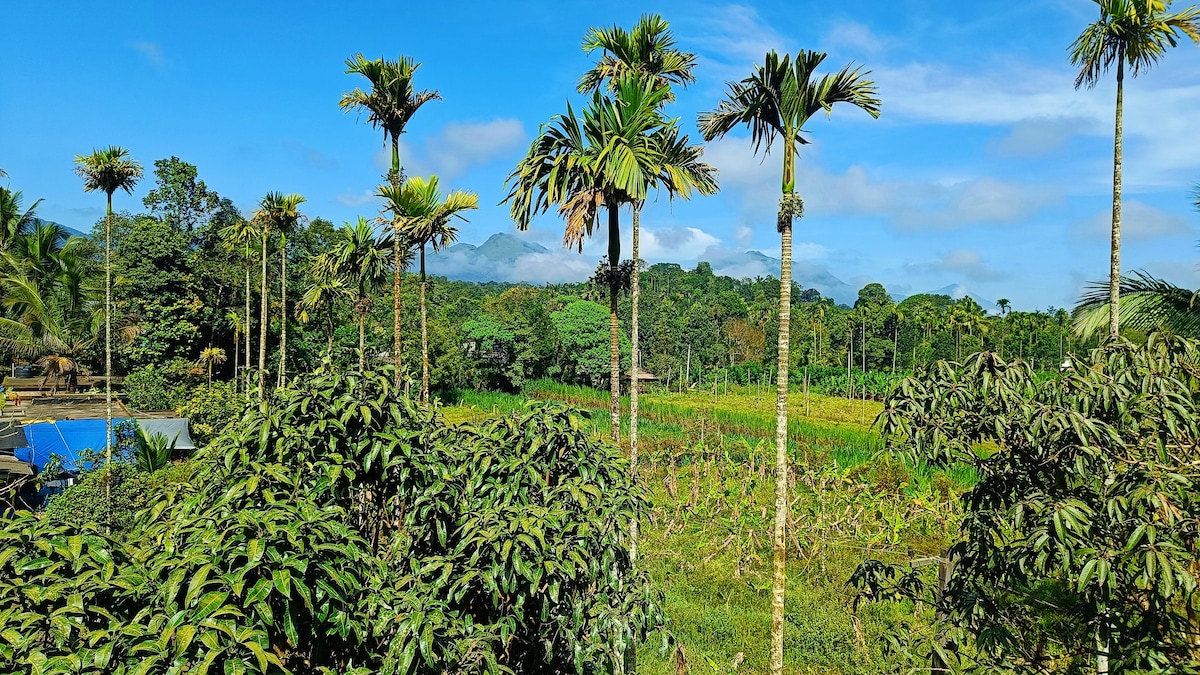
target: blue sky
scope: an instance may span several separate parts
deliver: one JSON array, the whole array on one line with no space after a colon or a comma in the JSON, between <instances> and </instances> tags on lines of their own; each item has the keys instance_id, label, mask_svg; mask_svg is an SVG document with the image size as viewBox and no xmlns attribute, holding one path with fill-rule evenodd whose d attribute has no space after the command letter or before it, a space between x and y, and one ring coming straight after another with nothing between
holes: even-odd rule
<instances>
[{"instance_id":1,"label":"blue sky","mask_svg":"<svg viewBox=\"0 0 1200 675\"><path fill-rule=\"evenodd\" d=\"M73 156L110 143L125 146L150 169L155 159L175 155L198 166L202 179L247 212L266 191L299 192L307 197L306 213L340 222L379 211L370 195L387 163L381 134L337 107L340 94L360 83L344 71L344 59L359 50L369 57L409 55L422 62L418 85L439 90L445 100L425 106L409 126L402 157L409 175L435 172L453 187L478 191L483 206L462 229L460 241L475 243L514 229L503 206L504 180L544 121L579 99L573 85L590 63L578 44L590 25L632 25L643 11L659 12L671 22L681 47L699 54L698 81L669 109L694 135L696 114L717 104L727 80L742 78L768 49L828 51L830 69L852 61L872 70L884 107L879 121L848 107L812 121L799 166L799 186L808 214L797 226L795 252L802 280L826 272L854 287L876 280L901 295L958 284L986 298L1008 297L1016 308L1070 306L1085 282L1107 276L1113 89L1111 78L1092 91L1075 91L1066 48L1097 12L1091 0L808 2L562 2L412 3L227 2L17 3L5 10L10 30L0 45L0 164L27 199L43 198L42 216L84 230L102 214L102 197L84 193L72 170ZM1126 85L1125 269L1144 268L1190 288L1199 286L1192 187L1200 180L1200 49L1189 42L1172 51L1158 68ZM774 220L780 174L780 156L755 157L746 138L734 136L708 146L705 157L720 170L721 194L689 203L654 202L643 215L643 258L692 265L699 259L720 260L717 270L745 276L767 271L741 252L751 249L779 256ZM561 223L549 215L521 236L552 250L496 272L505 277L547 282L585 277L605 250L603 233L579 255L559 249ZM132 197L117 195L117 208L140 209L150 179Z\"/></svg>"}]
</instances>

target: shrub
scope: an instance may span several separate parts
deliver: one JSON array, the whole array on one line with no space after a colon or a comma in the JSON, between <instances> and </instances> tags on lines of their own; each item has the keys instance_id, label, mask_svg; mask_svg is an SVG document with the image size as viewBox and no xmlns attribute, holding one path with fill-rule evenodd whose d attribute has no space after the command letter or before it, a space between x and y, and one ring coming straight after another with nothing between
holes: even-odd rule
<instances>
[{"instance_id":1,"label":"shrub","mask_svg":"<svg viewBox=\"0 0 1200 675\"><path fill-rule=\"evenodd\" d=\"M160 367L152 365L128 375L124 380L123 391L130 407L139 410L177 410L187 399L191 390L204 381L204 377L195 373L192 364L177 358Z\"/></svg>"},{"instance_id":2,"label":"shrub","mask_svg":"<svg viewBox=\"0 0 1200 675\"><path fill-rule=\"evenodd\" d=\"M50 498L45 509L46 518L56 523L78 529L91 525L107 526L122 531L135 527L137 523L135 516L139 510L153 504L155 497L164 490L187 484L195 473L197 466L192 462L176 463L150 473L141 470L133 463L126 461L114 461L109 471L102 464L93 469L81 473L76 483L61 493ZM106 497L105 481L112 479L112 500L111 509Z\"/></svg>"},{"instance_id":3,"label":"shrub","mask_svg":"<svg viewBox=\"0 0 1200 675\"><path fill-rule=\"evenodd\" d=\"M0 622L0 652L19 673L197 672L302 673L589 672L613 670L630 644L662 623L657 601L644 574L634 572L623 536L636 510L645 508L643 488L629 482L627 464L616 449L591 441L578 415L559 405L537 405L478 428L448 425L435 413L394 393L390 373L347 374L326 372L305 378L251 409L200 453L193 488L165 487L134 518L134 529L125 538L102 536L93 526L71 527L56 519L21 516L0 526Z\"/></svg>"},{"instance_id":4,"label":"shrub","mask_svg":"<svg viewBox=\"0 0 1200 675\"><path fill-rule=\"evenodd\" d=\"M233 384L226 382L215 382L196 387L192 394L178 409L179 415L189 419L190 429L193 440L198 447L203 447L222 431L240 418L244 412L248 399L242 394L235 391Z\"/></svg>"}]
</instances>

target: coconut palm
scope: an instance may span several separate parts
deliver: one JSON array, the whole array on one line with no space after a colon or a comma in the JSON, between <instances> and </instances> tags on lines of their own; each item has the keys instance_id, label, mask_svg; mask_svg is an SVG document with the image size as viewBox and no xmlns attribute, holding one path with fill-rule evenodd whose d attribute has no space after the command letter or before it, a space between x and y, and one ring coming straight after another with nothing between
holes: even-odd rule
<instances>
[{"instance_id":1,"label":"coconut palm","mask_svg":"<svg viewBox=\"0 0 1200 675\"><path fill-rule=\"evenodd\" d=\"M282 333L279 384L281 384L286 346L286 233L293 231L301 217L298 208L306 199L298 194L285 194L270 192L261 201L253 217L255 225L261 236L262 253L261 260L261 298L259 359L258 394L261 401L265 385L265 366L269 299L267 285L267 256L270 234L276 232L281 234Z\"/></svg>"},{"instance_id":2,"label":"coconut palm","mask_svg":"<svg viewBox=\"0 0 1200 675\"><path fill-rule=\"evenodd\" d=\"M36 210L43 200L38 199L27 209L23 209L21 192L0 187L0 250L7 249L10 243L17 237L30 231L37 222Z\"/></svg>"},{"instance_id":3,"label":"coconut palm","mask_svg":"<svg viewBox=\"0 0 1200 675\"><path fill-rule=\"evenodd\" d=\"M388 183L397 188L403 183L402 170L399 154L399 138L413 116L425 103L442 99L436 90L417 91L413 85L415 73L421 64L408 57L402 56L394 62L385 59L367 60L359 53L346 60L347 73L362 75L372 85L369 92L357 88L344 94L339 104L344 111L367 112L370 125L383 130L385 143L391 141L391 170L388 176ZM401 327L401 285L407 252L403 250L404 241L399 232L403 213L393 211L393 342L396 369L394 373L395 383L400 383Z\"/></svg>"},{"instance_id":4,"label":"coconut palm","mask_svg":"<svg viewBox=\"0 0 1200 675\"><path fill-rule=\"evenodd\" d=\"M771 672L776 675L783 672L783 618L786 550L785 537L787 506L787 403L790 331L792 223L794 219L803 215L803 201L795 192L795 159L799 145L807 143L804 126L818 112L830 113L836 104L848 104L862 109L873 117L879 117L880 109L874 85L860 69L848 65L837 73L816 77L816 70L827 56L823 53L802 50L793 61L787 54L781 58L773 51L766 55L764 65L756 67L753 74L739 82L729 83L726 97L714 111L700 115L699 124L704 138L709 141L722 137L741 124L749 127L756 152L760 149L769 151L775 139L782 142L783 162L782 195L777 222L782 241L779 328L779 357L776 417L776 507L774 537L775 558L774 563Z\"/></svg>"},{"instance_id":5,"label":"coconut palm","mask_svg":"<svg viewBox=\"0 0 1200 675\"><path fill-rule=\"evenodd\" d=\"M211 387L214 367L223 364L228 360L224 349L210 346L202 350L197 361L197 365L207 371L208 383Z\"/></svg>"},{"instance_id":6,"label":"coconut palm","mask_svg":"<svg viewBox=\"0 0 1200 675\"><path fill-rule=\"evenodd\" d=\"M620 267L620 240L619 211L622 206L645 200L650 177L658 174L664 145L652 137L655 131L667 125L660 109L670 90L629 73L613 84L614 96L610 97L597 90L580 120L569 103L567 113L553 118L531 145L527 154L508 177L510 212L519 229L527 229L534 218L556 205L565 222L564 246L582 249L582 242L595 231L599 209L604 207L607 217L610 317L610 415L612 440L620 442L620 370L618 296L624 282Z\"/></svg>"},{"instance_id":7,"label":"coconut palm","mask_svg":"<svg viewBox=\"0 0 1200 675\"><path fill-rule=\"evenodd\" d=\"M92 155L75 157L75 171L83 180L85 192L102 191L106 196L105 240L105 383L106 405L106 462L111 466L112 456L112 404L111 381L112 359L111 249L112 197L118 189L130 194L143 175L143 166L131 157L126 149L116 146L111 146L104 149L94 150ZM111 500L111 484L106 480L106 499Z\"/></svg>"},{"instance_id":8,"label":"coconut palm","mask_svg":"<svg viewBox=\"0 0 1200 675\"><path fill-rule=\"evenodd\" d=\"M405 214L402 220L401 232L408 242L419 251L420 285L420 305L422 348L422 374L421 399L428 403L430 366L428 353L426 248L431 245L436 252L453 243L457 237L457 228L452 224L455 218L465 220L464 211L478 209L478 195L472 192L456 191L449 193L444 199L439 191L438 178L432 175L429 179L414 177L405 182L403 186L387 185L380 186L378 194L383 198L389 210Z\"/></svg>"},{"instance_id":9,"label":"coconut palm","mask_svg":"<svg viewBox=\"0 0 1200 675\"><path fill-rule=\"evenodd\" d=\"M1090 24L1071 46L1070 63L1080 68L1074 87L1094 87L1111 67L1116 66L1116 93L1115 116L1113 192L1110 256L1109 299L1109 332L1115 337L1119 330L1121 272L1120 267L1121 208L1123 148L1123 103L1126 66L1133 77L1154 65L1164 56L1167 49L1176 46L1181 36L1186 36L1200 44L1200 9L1194 6L1177 13L1167 13L1172 0L1094 0L1099 7L1101 17L1094 23Z\"/></svg>"},{"instance_id":10,"label":"coconut palm","mask_svg":"<svg viewBox=\"0 0 1200 675\"><path fill-rule=\"evenodd\" d=\"M371 308L372 296L385 284L392 263L388 255L392 248L391 235L378 235L368 221L361 216L355 224L347 223L338 230L336 239L329 253L330 274L342 278L354 294L354 311L359 329L359 371L365 370L365 324Z\"/></svg>"},{"instance_id":11,"label":"coconut palm","mask_svg":"<svg viewBox=\"0 0 1200 675\"><path fill-rule=\"evenodd\" d=\"M226 249L241 254L244 269L245 323L244 334L245 338L244 365L246 372L245 388L248 394L250 385L249 377L251 356L251 347L250 342L252 333L251 316L251 281L252 247L260 236L254 221L239 217L221 230L221 238Z\"/></svg>"}]
</instances>

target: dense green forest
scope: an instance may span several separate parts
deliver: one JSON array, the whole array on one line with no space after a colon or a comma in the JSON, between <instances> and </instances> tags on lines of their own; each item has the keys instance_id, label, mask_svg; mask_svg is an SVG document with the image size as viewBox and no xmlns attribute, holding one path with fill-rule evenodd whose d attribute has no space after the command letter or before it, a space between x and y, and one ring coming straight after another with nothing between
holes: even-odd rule
<instances>
[{"instance_id":1,"label":"dense green forest","mask_svg":"<svg viewBox=\"0 0 1200 675\"><path fill-rule=\"evenodd\" d=\"M139 213L117 212L112 223L114 317L121 328L114 353L114 373L127 375L149 370L213 370L214 379L230 380L258 362L262 239L238 240L239 212L201 179L195 167L175 157L155 161L154 184ZM807 367L830 388L845 387L845 370L890 376L941 359L953 359L984 349L1027 360L1040 370L1056 370L1066 354L1093 346L1074 335L1067 310L1013 311L1004 301L985 309L969 296L915 295L896 302L880 284L868 284L852 307L836 304L814 290L794 287L790 358L794 367ZM439 277L431 266L428 289L431 384L435 391L466 389L518 390L527 382L548 377L565 383L602 386L608 381L607 287L596 281L546 286L459 282ZM770 377L777 358L779 280L774 278L738 279L714 275L706 262L689 271L673 263L642 264L641 364L665 387L711 386L715 380L744 383ZM356 293L329 292L321 273L322 256L351 234L355 224L336 225L315 215L301 219L287 238L287 306L282 306L280 236L270 237L267 252L267 361L273 382L281 362L287 376L312 371L327 354L342 367L356 363L359 318L363 318L367 359L376 362L391 360L392 299L382 284L368 290L365 308ZM36 355L75 358L83 371L102 373L103 351L92 330L96 302L87 295L103 265L103 221L86 238L36 218L36 202L23 205L21 193L0 188L8 228L6 275L13 321L23 312L46 312L38 321L63 351ZM420 362L418 274L408 272L402 287L402 368L417 377ZM624 294L619 302L623 349L628 360L630 300ZM14 292L52 292L42 307L18 304ZM281 328L288 322L287 352L280 361ZM15 340L9 348L18 358L31 355ZM868 395L881 396L885 389L868 380ZM183 401L143 401L169 409ZM221 350L222 359L212 364L211 348ZM251 331L245 330L249 302Z\"/></svg>"}]
</instances>

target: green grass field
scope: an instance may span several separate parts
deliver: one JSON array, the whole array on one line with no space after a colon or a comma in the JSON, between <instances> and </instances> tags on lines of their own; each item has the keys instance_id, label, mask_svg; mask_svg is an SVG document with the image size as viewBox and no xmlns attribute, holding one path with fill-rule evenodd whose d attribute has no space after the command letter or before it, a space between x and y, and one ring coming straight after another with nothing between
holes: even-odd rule
<instances>
[{"instance_id":1,"label":"green grass field","mask_svg":"<svg viewBox=\"0 0 1200 675\"><path fill-rule=\"evenodd\" d=\"M691 673L767 673L770 624L771 525L773 516L774 392L739 388L728 391L639 396L641 475L652 490L652 509L642 520L641 561L663 593L671 627ZM881 650L887 630L903 621L922 621L926 615L912 606L868 604L851 611L853 592L845 585L858 563L873 558L895 563L941 553L959 521L955 494L973 480L967 473L951 475L908 466L884 454L881 438L870 426L882 408L879 403L794 393L790 400L789 441L794 467L789 524L787 620L785 635L786 671L790 673L881 673L887 670ZM596 436L608 436L608 395L602 391L537 381L522 396L461 391L442 411L450 421L476 421L516 409L532 398L561 401L589 412ZM676 673L676 654L664 654L659 643L639 649L639 670L644 673Z\"/></svg>"}]
</instances>

